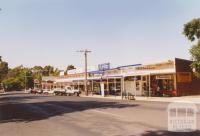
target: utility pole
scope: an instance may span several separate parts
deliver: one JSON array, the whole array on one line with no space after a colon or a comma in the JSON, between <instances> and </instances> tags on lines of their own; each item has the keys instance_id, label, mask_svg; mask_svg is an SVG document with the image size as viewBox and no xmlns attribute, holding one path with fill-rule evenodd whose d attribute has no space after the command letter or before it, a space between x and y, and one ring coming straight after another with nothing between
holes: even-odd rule
<instances>
[{"instance_id":1,"label":"utility pole","mask_svg":"<svg viewBox=\"0 0 200 136\"><path fill-rule=\"evenodd\" d=\"M84 53L85 61L85 79L84 83L85 87L85 91L86 97L88 94L87 81L88 80L87 77L87 65L88 67L87 62L87 54L92 52L86 49L84 50L76 51L79 52Z\"/></svg>"},{"instance_id":2,"label":"utility pole","mask_svg":"<svg viewBox=\"0 0 200 136\"><path fill-rule=\"evenodd\" d=\"M27 83L26 78L27 78L26 75L26 70L25 72L25 77L24 75L25 80L24 78L25 82L25 94L26 92L26 83L27 85L26 81Z\"/></svg>"},{"instance_id":3,"label":"utility pole","mask_svg":"<svg viewBox=\"0 0 200 136\"><path fill-rule=\"evenodd\" d=\"M26 93L27 89L27 77L33 77L31 76L27 76L27 71L25 71L24 79L25 81L24 80L25 84L25 87L24 88Z\"/></svg>"}]
</instances>

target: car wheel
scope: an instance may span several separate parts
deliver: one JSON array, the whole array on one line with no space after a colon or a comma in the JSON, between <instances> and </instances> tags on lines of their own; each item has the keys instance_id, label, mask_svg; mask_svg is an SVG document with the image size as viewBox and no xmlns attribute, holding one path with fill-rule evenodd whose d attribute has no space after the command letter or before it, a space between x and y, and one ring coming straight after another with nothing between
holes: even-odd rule
<instances>
[{"instance_id":1,"label":"car wheel","mask_svg":"<svg viewBox=\"0 0 200 136\"><path fill-rule=\"evenodd\" d=\"M78 93L76 92L73 94L76 96L78 96Z\"/></svg>"}]
</instances>

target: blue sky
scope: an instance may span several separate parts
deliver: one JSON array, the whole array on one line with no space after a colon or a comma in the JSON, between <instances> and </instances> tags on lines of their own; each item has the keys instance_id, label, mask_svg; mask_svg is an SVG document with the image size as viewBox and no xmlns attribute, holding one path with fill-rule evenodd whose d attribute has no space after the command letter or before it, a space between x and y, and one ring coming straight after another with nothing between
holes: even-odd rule
<instances>
[{"instance_id":1,"label":"blue sky","mask_svg":"<svg viewBox=\"0 0 200 136\"><path fill-rule=\"evenodd\" d=\"M4 59L8 61L10 66L13 67L22 64L25 66L43 65L42 66L49 64L63 69L69 64L73 64L79 67L83 66L83 58L82 54L76 52L76 50L85 49L89 49L93 51L89 56L89 65L96 65L100 63L109 62L114 66L139 63L144 63L153 62L170 59L176 57L191 59L188 50L193 43L189 42L182 34L183 24L194 18L200 18L200 0L0 0L0 7L2 10L0 13L0 54Z\"/></svg>"}]
</instances>

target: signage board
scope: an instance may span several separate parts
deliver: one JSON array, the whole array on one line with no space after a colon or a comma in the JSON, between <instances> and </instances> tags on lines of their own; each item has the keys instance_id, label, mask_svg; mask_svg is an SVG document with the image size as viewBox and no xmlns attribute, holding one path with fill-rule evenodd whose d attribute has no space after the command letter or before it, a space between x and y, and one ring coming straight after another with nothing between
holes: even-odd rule
<instances>
[{"instance_id":1,"label":"signage board","mask_svg":"<svg viewBox=\"0 0 200 136\"><path fill-rule=\"evenodd\" d=\"M190 72L178 72L177 75L177 82L183 82L181 83L190 82L192 81L192 73Z\"/></svg>"},{"instance_id":2,"label":"signage board","mask_svg":"<svg viewBox=\"0 0 200 136\"><path fill-rule=\"evenodd\" d=\"M171 68L175 67L174 61L168 60L170 61L159 63L147 65L139 66L134 69L138 70L157 70L162 69Z\"/></svg>"},{"instance_id":3,"label":"signage board","mask_svg":"<svg viewBox=\"0 0 200 136\"><path fill-rule=\"evenodd\" d=\"M132 81L141 80L141 76L135 76L133 77L129 77L125 78L129 81Z\"/></svg>"},{"instance_id":4,"label":"signage board","mask_svg":"<svg viewBox=\"0 0 200 136\"><path fill-rule=\"evenodd\" d=\"M63 72L62 70L60 73L60 76L64 76L65 74L64 70Z\"/></svg>"},{"instance_id":5,"label":"signage board","mask_svg":"<svg viewBox=\"0 0 200 136\"><path fill-rule=\"evenodd\" d=\"M170 75L158 75L157 74L156 79L162 79L160 80L164 79L162 80L167 79L172 79L172 76Z\"/></svg>"},{"instance_id":6,"label":"signage board","mask_svg":"<svg viewBox=\"0 0 200 136\"><path fill-rule=\"evenodd\" d=\"M68 70L67 72L68 76L70 74L76 74L77 73L77 69L71 69L73 70Z\"/></svg>"},{"instance_id":7,"label":"signage board","mask_svg":"<svg viewBox=\"0 0 200 136\"><path fill-rule=\"evenodd\" d=\"M104 64L99 64L98 67L99 71L103 71L111 69L110 68L110 63L102 63Z\"/></svg>"}]
</instances>

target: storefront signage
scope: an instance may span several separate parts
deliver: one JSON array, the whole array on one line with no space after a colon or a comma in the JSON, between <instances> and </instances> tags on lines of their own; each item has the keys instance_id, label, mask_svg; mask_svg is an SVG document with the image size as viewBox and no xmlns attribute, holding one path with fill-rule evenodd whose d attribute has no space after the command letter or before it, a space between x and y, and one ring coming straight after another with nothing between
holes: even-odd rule
<instances>
[{"instance_id":1,"label":"storefront signage","mask_svg":"<svg viewBox=\"0 0 200 136\"><path fill-rule=\"evenodd\" d=\"M175 61L168 61L166 62L160 63L148 65L145 65L137 67L136 66L136 70L154 70L159 69L170 68L175 67L174 62Z\"/></svg>"},{"instance_id":2,"label":"storefront signage","mask_svg":"<svg viewBox=\"0 0 200 136\"><path fill-rule=\"evenodd\" d=\"M71 69L73 70L68 70L67 72L68 76L70 74L76 74L77 73L77 69Z\"/></svg>"},{"instance_id":3,"label":"storefront signage","mask_svg":"<svg viewBox=\"0 0 200 136\"><path fill-rule=\"evenodd\" d=\"M136 76L132 77L127 77L126 80L131 81L141 80L141 76Z\"/></svg>"},{"instance_id":4,"label":"storefront signage","mask_svg":"<svg viewBox=\"0 0 200 136\"><path fill-rule=\"evenodd\" d=\"M170 75L158 75L157 74L156 79L172 79L172 76Z\"/></svg>"},{"instance_id":5,"label":"storefront signage","mask_svg":"<svg viewBox=\"0 0 200 136\"><path fill-rule=\"evenodd\" d=\"M110 63L102 63L104 64L99 64L98 67L99 71L103 71L111 69L110 68Z\"/></svg>"},{"instance_id":6,"label":"storefront signage","mask_svg":"<svg viewBox=\"0 0 200 136\"><path fill-rule=\"evenodd\" d=\"M182 83L187 82L191 82L192 80L192 76L191 72L178 72L177 75L177 82L184 82Z\"/></svg>"}]
</instances>

